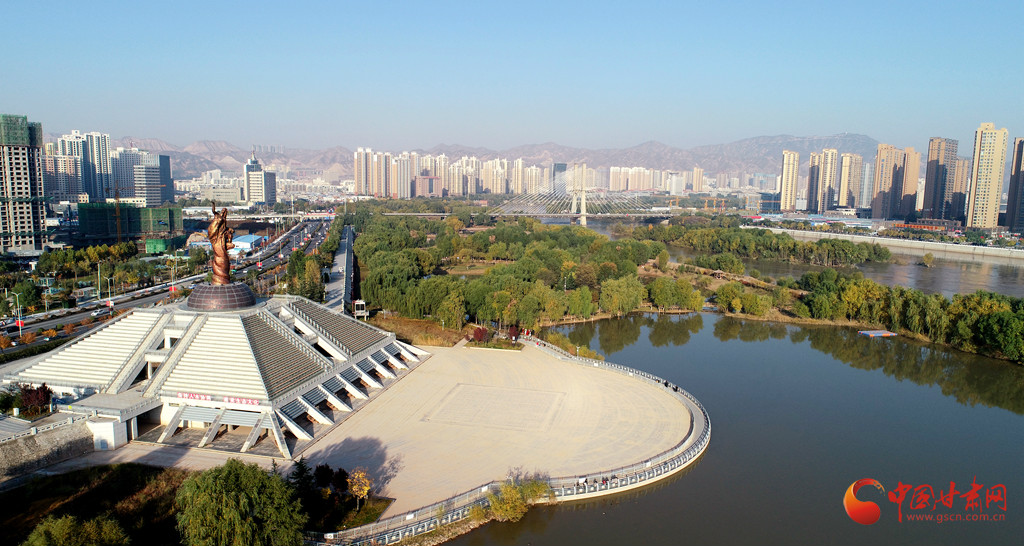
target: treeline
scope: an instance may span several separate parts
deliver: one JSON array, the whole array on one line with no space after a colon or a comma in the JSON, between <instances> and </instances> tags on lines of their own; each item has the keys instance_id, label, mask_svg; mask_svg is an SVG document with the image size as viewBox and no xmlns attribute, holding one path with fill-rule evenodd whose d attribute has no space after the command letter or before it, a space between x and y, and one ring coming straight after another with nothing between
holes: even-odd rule
<instances>
[{"instance_id":1,"label":"treeline","mask_svg":"<svg viewBox=\"0 0 1024 546\"><path fill-rule=\"evenodd\" d=\"M777 234L765 229L745 229L734 225L738 220L734 218L721 217L711 220L701 217L693 217L704 221L679 222L675 225L640 226L633 229L631 235L638 240L652 240L672 245L681 246L702 254L713 254L730 253L741 258L798 262L831 267L855 265L866 262L884 262L892 259L889 250L877 244L859 243L835 239L824 239L806 242L797 241L787 234Z\"/></svg>"},{"instance_id":2,"label":"treeline","mask_svg":"<svg viewBox=\"0 0 1024 546\"><path fill-rule=\"evenodd\" d=\"M354 249L362 270L361 291L366 302L414 318L430 317L448 327L461 328L467 315L477 322L494 322L500 327L515 324L531 328L543 321L557 321L569 316L587 319L600 310L621 316L656 298L659 307L677 306L699 310L704 298L687 282L659 281L650 293L637 276L637 268L665 251L664 244L651 240L622 239L614 241L585 228L573 226L547 226L527 217L515 223L500 222L492 228L462 236L463 221L453 216L444 221L380 216L376 217L355 241ZM486 274L468 280L454 275L437 275L438 267L482 260L495 263Z\"/></svg>"},{"instance_id":3,"label":"treeline","mask_svg":"<svg viewBox=\"0 0 1024 546\"><path fill-rule=\"evenodd\" d=\"M793 285L809 292L791 305L796 316L830 320L847 319L923 336L933 343L947 344L960 350L1020 362L1024 361L1024 300L990 292L980 291L966 295L955 295L951 300L940 294L925 294L921 291L900 286L885 286L856 275L843 275L831 269L806 273L797 281L779 280L781 286Z\"/></svg>"}]
</instances>

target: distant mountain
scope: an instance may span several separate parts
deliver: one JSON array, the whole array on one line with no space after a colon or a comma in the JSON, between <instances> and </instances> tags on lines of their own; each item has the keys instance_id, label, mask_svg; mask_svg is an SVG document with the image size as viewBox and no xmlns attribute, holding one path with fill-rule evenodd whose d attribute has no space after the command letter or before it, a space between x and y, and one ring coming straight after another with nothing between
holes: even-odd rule
<instances>
[{"instance_id":1,"label":"distant mountain","mask_svg":"<svg viewBox=\"0 0 1024 546\"><path fill-rule=\"evenodd\" d=\"M590 149L570 147L551 142L518 146L501 151L455 144L443 144L415 151L422 154L445 155L454 160L468 155L483 159L505 158L511 161L521 157L527 165L548 165L555 162L584 163L594 168L643 166L649 168L685 171L699 165L707 173L779 173L783 150L799 151L802 166L806 167L811 152L819 152L824 148L836 148L841 153L851 152L861 154L867 162L873 160L879 142L865 135L843 133L837 135L802 137L789 135L761 136L728 143L684 149L653 141L645 142L629 148L609 149ZM207 170L220 169L228 176L237 176L252 152L224 141L197 141L182 148L158 139L126 137L113 142L118 146L129 146L129 141L139 148L170 155L175 179L194 178ZM282 151L256 153L263 166L322 172L331 180L352 177L354 168L352 150L341 146L319 150L294 148Z\"/></svg>"},{"instance_id":2,"label":"distant mountain","mask_svg":"<svg viewBox=\"0 0 1024 546\"><path fill-rule=\"evenodd\" d=\"M223 155L226 154L248 153L243 149L238 147L225 141L197 141L185 147L183 150L193 154L204 156L211 154Z\"/></svg>"},{"instance_id":3,"label":"distant mountain","mask_svg":"<svg viewBox=\"0 0 1024 546\"><path fill-rule=\"evenodd\" d=\"M111 146L115 148L117 147L130 148L134 147L143 150L155 153L180 152L182 148L156 138L140 138L127 136L119 139L111 139Z\"/></svg>"},{"instance_id":4,"label":"distant mountain","mask_svg":"<svg viewBox=\"0 0 1024 546\"><path fill-rule=\"evenodd\" d=\"M456 145L441 145L419 152L435 154L443 153L453 159L473 155L482 159L505 158L512 160L522 157L527 164L543 165L555 162L574 163L587 163L588 167L633 166L672 170L689 170L698 165L710 174L721 172L776 173L780 172L783 149L800 152L802 164L806 165L811 152L819 152L825 148L836 148L841 153L850 152L860 154L869 162L874 158L878 141L864 135L844 133L830 136L800 137L788 135L754 137L730 143L704 146L688 149L677 148L655 141L650 141L629 148L593 150L569 147L553 143L526 145L500 151Z\"/></svg>"}]
</instances>

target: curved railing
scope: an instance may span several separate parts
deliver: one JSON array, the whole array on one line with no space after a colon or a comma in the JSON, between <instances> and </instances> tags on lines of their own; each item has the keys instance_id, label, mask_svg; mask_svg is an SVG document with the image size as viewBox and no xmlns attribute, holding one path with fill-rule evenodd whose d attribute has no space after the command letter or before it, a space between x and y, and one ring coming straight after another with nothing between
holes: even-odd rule
<instances>
[{"instance_id":1,"label":"curved railing","mask_svg":"<svg viewBox=\"0 0 1024 546\"><path fill-rule=\"evenodd\" d=\"M522 336L521 342L530 343L562 360L586 366L601 368L654 384L665 389L690 408L699 410L701 422L691 418L691 431L678 444L659 454L639 463L589 473L585 476L556 477L546 479L556 499L570 500L575 497L604 495L635 487L675 472L693 461L703 453L710 441L711 425L709 416L698 400L685 390L655 375L618 364L576 356L533 336ZM497 491L503 481L493 481L479 486L466 492L408 513L388 518L375 523L333 533L307 533L305 543L311 545L338 544L357 546L389 544L436 529L440 525L444 525L467 518L474 505L487 506L487 493ZM691 441L693 427L700 425L701 430L696 439Z\"/></svg>"}]
</instances>

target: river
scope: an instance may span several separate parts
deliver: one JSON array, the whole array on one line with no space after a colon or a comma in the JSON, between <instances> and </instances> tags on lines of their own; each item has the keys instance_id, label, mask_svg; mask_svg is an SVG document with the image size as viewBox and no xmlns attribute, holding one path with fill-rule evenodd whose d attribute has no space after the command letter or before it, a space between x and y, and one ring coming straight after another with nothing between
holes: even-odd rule
<instances>
[{"instance_id":1,"label":"river","mask_svg":"<svg viewBox=\"0 0 1024 546\"><path fill-rule=\"evenodd\" d=\"M556 328L575 342L601 352L608 360L655 373L686 388L705 405L714 425L711 444L701 460L684 475L640 491L595 501L534 508L516 524L491 523L450 543L459 546L494 544L591 546L645 544L1019 544L1024 533L1024 368L986 358L927 346L900 338L866 338L847 328L807 327L742 320L710 314L679 316L638 315ZM902 505L904 521L898 521L897 506L886 498L899 484L932 485L936 496L953 482L958 493L970 492L972 481L981 485L981 514L1005 514L1005 521L908 522L910 514L929 514L929 509L910 510L911 491ZM887 493L866 486L857 495L860 500L876 502L881 509L881 519L873 525L859 525L846 516L842 495L854 481L864 478L877 479ZM986 490L1002 483L1008 494L1007 512L984 504ZM951 510L941 506L932 513L967 518L966 498L956 497Z\"/></svg>"},{"instance_id":2,"label":"river","mask_svg":"<svg viewBox=\"0 0 1024 546\"><path fill-rule=\"evenodd\" d=\"M885 285L900 285L917 289L927 293L940 293L949 298L956 294L967 294L983 290L1024 298L1024 262L1018 267L981 261L966 261L936 258L932 267L919 266L920 257L894 254L892 263L867 263L840 270L848 272L859 270L868 278ZM775 279L787 276L798 278L807 271L822 271L823 267L784 262L742 259L748 273L755 268L763 275ZM692 254L683 247L668 246L671 261L683 262ZM590 222L589 228L612 238L617 238L610 230L613 224L606 222Z\"/></svg>"}]
</instances>

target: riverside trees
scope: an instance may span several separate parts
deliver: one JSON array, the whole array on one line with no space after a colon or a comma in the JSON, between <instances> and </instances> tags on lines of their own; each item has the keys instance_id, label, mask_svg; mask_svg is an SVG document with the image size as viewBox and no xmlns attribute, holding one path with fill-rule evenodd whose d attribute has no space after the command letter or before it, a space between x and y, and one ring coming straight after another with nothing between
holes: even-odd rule
<instances>
[{"instance_id":1,"label":"riverside trees","mask_svg":"<svg viewBox=\"0 0 1024 546\"><path fill-rule=\"evenodd\" d=\"M800 300L808 309L810 318L829 320L846 319L922 336L935 343L946 343L960 350L1017 361L1024 361L1024 300L994 293L981 291L965 295L956 295L950 300L940 294L925 294L919 290L896 286L888 287L860 277L840 274L833 270L827 269L820 272L806 272L796 284L801 288L810 292Z\"/></svg>"},{"instance_id":2,"label":"riverside trees","mask_svg":"<svg viewBox=\"0 0 1024 546\"><path fill-rule=\"evenodd\" d=\"M516 324L531 328L543 321L556 321L570 315L588 319L600 308L607 312L620 314L635 310L647 297L647 291L637 276L637 266L660 256L665 261L664 244L651 240L624 239L613 241L586 228L547 226L531 219L523 219L515 223L499 222L493 227L462 238L456 229L463 220L442 222L419 219L377 216L366 227L366 231L356 239L354 249L362 267L362 296L369 303L414 318L432 317L448 326L460 326L467 315L480 322L492 321L500 326ZM436 275L438 264L464 263L471 260L493 263L486 274L467 279L446 275ZM672 291L670 306L694 302L691 285L683 292Z\"/></svg>"}]
</instances>

